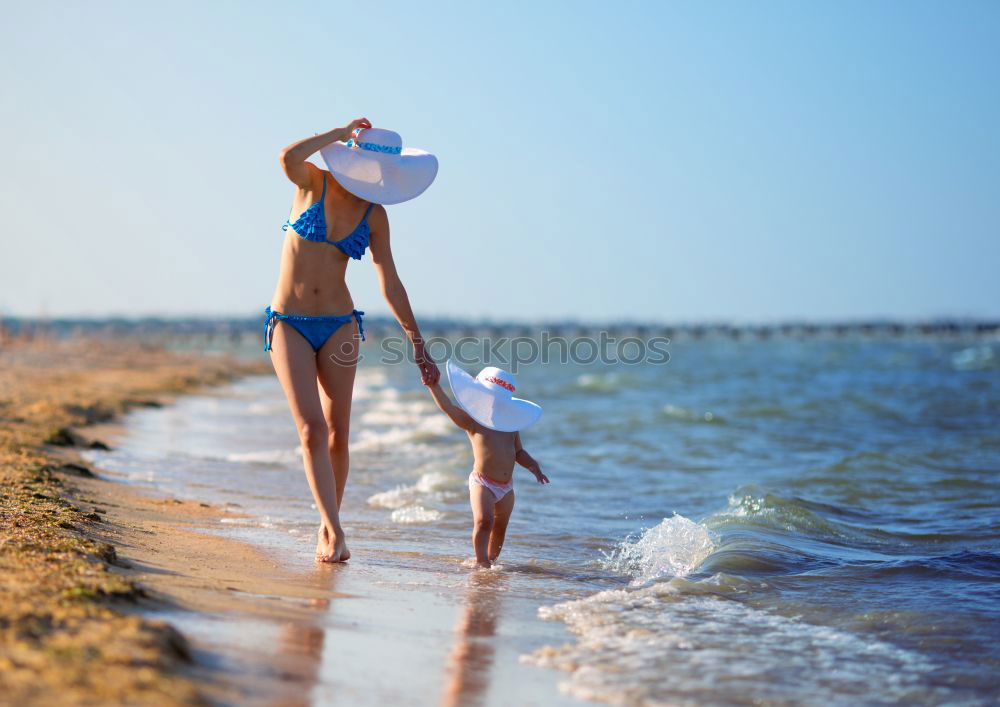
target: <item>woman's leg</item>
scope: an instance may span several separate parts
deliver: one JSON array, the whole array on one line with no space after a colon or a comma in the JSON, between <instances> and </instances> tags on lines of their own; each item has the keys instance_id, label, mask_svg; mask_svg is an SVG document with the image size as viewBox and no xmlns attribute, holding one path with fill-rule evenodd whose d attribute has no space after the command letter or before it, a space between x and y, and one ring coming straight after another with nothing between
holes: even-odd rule
<instances>
[{"instance_id":1,"label":"woman's leg","mask_svg":"<svg viewBox=\"0 0 1000 707\"><path fill-rule=\"evenodd\" d=\"M277 376L284 390L302 444L306 476L321 518L322 526L317 547L317 559L335 562L348 559L350 554L346 546L344 533L340 524L335 481L329 454L327 427L316 386L317 366L316 355L311 346L300 334L285 323L279 322L274 331L271 358Z\"/></svg>"},{"instance_id":2,"label":"woman's leg","mask_svg":"<svg viewBox=\"0 0 1000 707\"><path fill-rule=\"evenodd\" d=\"M353 321L340 327L324 344L317 357L318 389L328 433L327 443L336 485L338 510L342 502L349 471L349 445L350 417L359 346L356 325Z\"/></svg>"}]
</instances>

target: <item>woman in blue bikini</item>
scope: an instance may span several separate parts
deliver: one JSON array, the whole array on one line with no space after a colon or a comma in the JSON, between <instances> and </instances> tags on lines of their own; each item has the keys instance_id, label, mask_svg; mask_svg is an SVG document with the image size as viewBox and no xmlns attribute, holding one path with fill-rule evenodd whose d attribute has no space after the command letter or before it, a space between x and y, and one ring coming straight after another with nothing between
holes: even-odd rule
<instances>
[{"instance_id":1,"label":"woman in blue bikini","mask_svg":"<svg viewBox=\"0 0 1000 707\"><path fill-rule=\"evenodd\" d=\"M432 385L440 376L437 366L428 357L404 287L392 260L388 216L382 204L397 203L420 194L436 176L437 163L433 156L410 148L403 151L398 133L373 129L368 120L362 118L338 129L293 143L280 152L281 167L297 189L285 231L279 278L270 306L265 311L264 344L286 396L301 440L306 475L321 518L316 554L319 561L340 562L350 557L338 515L349 469L348 433L359 342L364 340L362 314L355 306L344 279L349 260L360 259L369 248L385 299L413 346L423 383ZM321 150L330 172L305 160L316 152Z\"/></svg>"}]
</instances>

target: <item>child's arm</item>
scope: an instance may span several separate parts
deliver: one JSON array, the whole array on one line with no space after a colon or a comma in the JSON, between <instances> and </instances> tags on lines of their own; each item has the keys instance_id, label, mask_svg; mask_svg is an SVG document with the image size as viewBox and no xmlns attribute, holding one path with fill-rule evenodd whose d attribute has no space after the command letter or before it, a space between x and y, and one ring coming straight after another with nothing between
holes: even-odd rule
<instances>
[{"instance_id":1,"label":"child's arm","mask_svg":"<svg viewBox=\"0 0 1000 707\"><path fill-rule=\"evenodd\" d=\"M542 484L550 483L548 477L542 472L539 464L522 446L519 431L515 435L515 446L516 452L515 457L515 461L533 474L538 482Z\"/></svg>"},{"instance_id":2,"label":"child's arm","mask_svg":"<svg viewBox=\"0 0 1000 707\"><path fill-rule=\"evenodd\" d=\"M474 431L476 423L467 413L458 406L454 404L438 383L427 386L436 404L452 421L457 426L467 431Z\"/></svg>"}]
</instances>

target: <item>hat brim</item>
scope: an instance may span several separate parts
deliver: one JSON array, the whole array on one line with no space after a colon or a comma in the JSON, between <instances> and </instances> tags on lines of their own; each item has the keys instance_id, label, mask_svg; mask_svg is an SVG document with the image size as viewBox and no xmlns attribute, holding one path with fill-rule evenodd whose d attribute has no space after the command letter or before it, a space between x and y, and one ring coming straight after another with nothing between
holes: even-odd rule
<instances>
[{"instance_id":1,"label":"hat brim","mask_svg":"<svg viewBox=\"0 0 1000 707\"><path fill-rule=\"evenodd\" d=\"M344 142L334 142L320 149L321 155L334 178L349 192L367 201L387 205L405 202L422 194L435 179L438 169L438 161L434 155L415 148L404 148L399 156L349 147Z\"/></svg>"},{"instance_id":2,"label":"hat brim","mask_svg":"<svg viewBox=\"0 0 1000 707\"><path fill-rule=\"evenodd\" d=\"M526 429L538 421L542 412L541 407L534 403L523 399L503 396L481 384L449 359L446 368L451 389L460 407L481 425L490 429L506 432L514 432Z\"/></svg>"}]
</instances>

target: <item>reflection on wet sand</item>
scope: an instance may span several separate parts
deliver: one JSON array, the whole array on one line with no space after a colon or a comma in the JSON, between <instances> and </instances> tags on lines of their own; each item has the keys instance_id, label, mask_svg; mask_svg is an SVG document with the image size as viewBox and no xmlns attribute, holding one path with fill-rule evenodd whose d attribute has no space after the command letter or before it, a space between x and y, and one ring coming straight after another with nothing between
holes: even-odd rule
<instances>
[{"instance_id":1,"label":"reflection on wet sand","mask_svg":"<svg viewBox=\"0 0 1000 707\"><path fill-rule=\"evenodd\" d=\"M465 606L455 630L455 641L447 663L447 681L441 704L446 707L479 703L489 687L495 652L494 638L499 617L500 599L504 581L502 573L497 571L475 571L470 575L465 596Z\"/></svg>"},{"instance_id":2,"label":"reflection on wet sand","mask_svg":"<svg viewBox=\"0 0 1000 707\"><path fill-rule=\"evenodd\" d=\"M330 610L331 602L329 598L314 598L309 601L310 614L301 619L287 621L281 629L276 653L278 660L275 666L282 680L298 682L301 688L295 691L301 697L289 702L283 701L282 705L311 705L314 701L311 688L321 690L320 677L324 647L326 643L326 632L323 626L326 622L325 615ZM309 578L309 583L317 589L333 594L340 567L318 566Z\"/></svg>"}]
</instances>

